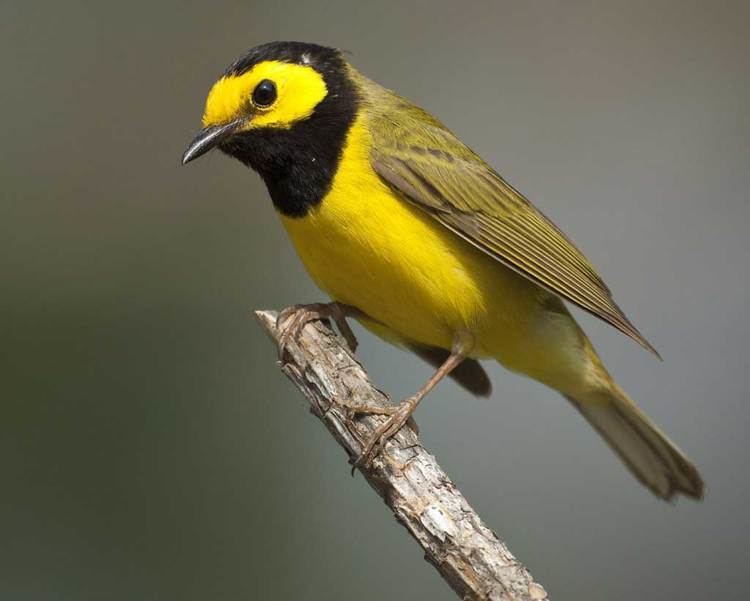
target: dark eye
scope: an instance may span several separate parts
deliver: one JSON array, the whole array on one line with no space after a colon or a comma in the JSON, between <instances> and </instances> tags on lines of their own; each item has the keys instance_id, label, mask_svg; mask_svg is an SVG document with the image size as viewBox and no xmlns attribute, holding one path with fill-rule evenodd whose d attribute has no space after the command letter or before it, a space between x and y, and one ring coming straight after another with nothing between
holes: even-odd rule
<instances>
[{"instance_id":1,"label":"dark eye","mask_svg":"<svg viewBox=\"0 0 750 601\"><path fill-rule=\"evenodd\" d=\"M266 79L260 82L253 91L252 98L255 105L262 107L268 107L277 99L277 92L276 85L271 81Z\"/></svg>"}]
</instances>

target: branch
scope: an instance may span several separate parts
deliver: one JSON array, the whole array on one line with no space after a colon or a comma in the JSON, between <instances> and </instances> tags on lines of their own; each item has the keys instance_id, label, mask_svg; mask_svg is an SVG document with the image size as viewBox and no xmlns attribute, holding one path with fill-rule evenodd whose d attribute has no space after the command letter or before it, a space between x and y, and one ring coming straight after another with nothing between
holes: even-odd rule
<instances>
[{"instance_id":1,"label":"branch","mask_svg":"<svg viewBox=\"0 0 750 601\"><path fill-rule=\"evenodd\" d=\"M541 601L548 598L544 588L533 580L529 572L511 553L503 542L483 524L480 518L430 454L422 446L416 434L407 426L387 443L383 453L360 471L371 486L383 499L425 552L425 556L463 601ZM354 418L353 407L357 405L389 405L388 397L372 385L365 371L340 338L323 322L313 322L304 328L298 340L290 342L281 368L308 400L312 410L352 459L359 455L362 445L385 419L381 416L361 415ZM278 343L275 312L257 311L256 316L271 338Z\"/></svg>"}]
</instances>

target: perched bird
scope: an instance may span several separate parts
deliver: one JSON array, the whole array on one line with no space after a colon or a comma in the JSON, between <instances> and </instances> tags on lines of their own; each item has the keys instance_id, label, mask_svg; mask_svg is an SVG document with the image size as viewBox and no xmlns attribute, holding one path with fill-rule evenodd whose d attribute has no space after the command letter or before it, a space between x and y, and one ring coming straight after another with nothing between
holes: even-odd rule
<instances>
[{"instance_id":1,"label":"perched bird","mask_svg":"<svg viewBox=\"0 0 750 601\"><path fill-rule=\"evenodd\" d=\"M401 402L366 446L359 462L368 462L407 421L422 398L447 374L476 395L489 395L490 382L477 359L494 359L561 392L604 438L640 482L665 500L679 493L701 499L705 487L697 469L611 378L585 334L564 305L563 298L607 322L653 352L657 353L616 305L609 290L588 260L551 221L432 115L362 75L336 49L300 42L276 42L256 46L232 64L210 90L202 120L204 128L184 152L183 165L216 147L258 172L308 273L334 302L290 307L279 316L286 342L309 320L333 317L352 347L356 342L345 320L351 316L385 340L412 350L435 365L437 371L414 396Z\"/></svg>"}]
</instances>

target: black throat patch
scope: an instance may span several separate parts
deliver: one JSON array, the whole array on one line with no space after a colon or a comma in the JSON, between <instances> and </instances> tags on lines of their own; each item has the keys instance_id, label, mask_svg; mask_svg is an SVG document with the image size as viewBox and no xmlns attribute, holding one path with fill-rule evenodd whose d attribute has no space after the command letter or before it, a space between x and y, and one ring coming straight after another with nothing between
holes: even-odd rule
<instances>
[{"instance_id":1,"label":"black throat patch","mask_svg":"<svg viewBox=\"0 0 750 601\"><path fill-rule=\"evenodd\" d=\"M313 66L323 77L329 92L309 117L296 123L290 129L274 128L261 128L235 135L220 146L222 151L236 158L259 173L265 182L274 205L279 212L289 217L302 217L322 201L329 190L338 167L349 130L356 116L358 104L358 94L347 72L348 68L338 50L309 44L293 43L275 43L255 48L229 68L227 74L240 75L264 60L282 60Z\"/></svg>"}]
</instances>

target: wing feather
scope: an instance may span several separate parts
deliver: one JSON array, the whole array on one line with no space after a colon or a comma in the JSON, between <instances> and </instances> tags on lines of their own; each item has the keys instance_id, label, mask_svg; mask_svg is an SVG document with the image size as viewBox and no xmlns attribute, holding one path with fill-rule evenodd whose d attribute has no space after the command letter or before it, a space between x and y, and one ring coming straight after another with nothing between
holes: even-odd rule
<instances>
[{"instance_id":1,"label":"wing feather","mask_svg":"<svg viewBox=\"0 0 750 601\"><path fill-rule=\"evenodd\" d=\"M422 209L451 231L489 255L548 290L564 298L612 325L658 356L657 352L632 324L614 301L610 290L587 259L566 235L478 156L433 118L415 107L394 123L391 112L387 122L371 124L370 130L373 137L371 159L374 170L406 200Z\"/></svg>"}]
</instances>

